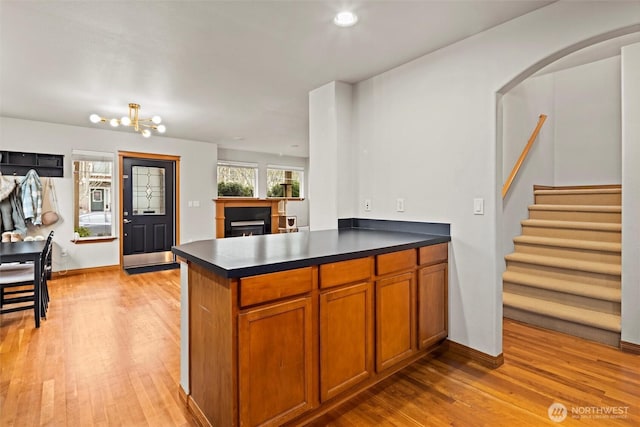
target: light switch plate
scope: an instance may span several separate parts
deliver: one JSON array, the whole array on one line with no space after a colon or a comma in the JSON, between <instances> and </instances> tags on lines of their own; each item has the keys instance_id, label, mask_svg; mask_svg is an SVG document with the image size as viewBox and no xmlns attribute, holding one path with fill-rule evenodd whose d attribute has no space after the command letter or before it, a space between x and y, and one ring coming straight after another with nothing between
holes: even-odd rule
<instances>
[{"instance_id":1,"label":"light switch plate","mask_svg":"<svg viewBox=\"0 0 640 427\"><path fill-rule=\"evenodd\" d=\"M474 215L484 215L484 199L480 198L475 198L473 201L473 211Z\"/></svg>"}]
</instances>

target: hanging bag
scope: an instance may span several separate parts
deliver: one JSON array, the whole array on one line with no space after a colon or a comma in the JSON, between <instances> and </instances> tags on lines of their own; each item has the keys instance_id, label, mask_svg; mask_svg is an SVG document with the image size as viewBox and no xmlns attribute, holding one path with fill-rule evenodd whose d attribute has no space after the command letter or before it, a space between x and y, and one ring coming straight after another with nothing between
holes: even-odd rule
<instances>
[{"instance_id":1,"label":"hanging bag","mask_svg":"<svg viewBox=\"0 0 640 427\"><path fill-rule=\"evenodd\" d=\"M54 224L59 221L58 207L53 180L52 178L47 178L43 189L42 224L45 226L49 226Z\"/></svg>"}]
</instances>

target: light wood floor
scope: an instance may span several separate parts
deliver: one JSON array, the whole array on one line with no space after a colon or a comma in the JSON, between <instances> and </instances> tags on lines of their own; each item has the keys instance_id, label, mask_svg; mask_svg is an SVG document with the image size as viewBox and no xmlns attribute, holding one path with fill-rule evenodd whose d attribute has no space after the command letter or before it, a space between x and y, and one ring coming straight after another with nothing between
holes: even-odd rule
<instances>
[{"instance_id":1,"label":"light wood floor","mask_svg":"<svg viewBox=\"0 0 640 427\"><path fill-rule=\"evenodd\" d=\"M51 302L48 317L39 330L33 329L33 318L30 312L13 313L0 316L0 426L67 426L115 425L186 426L197 425L178 399L179 364L179 277L176 270L130 276L115 271L59 278L50 282ZM312 426L531 426L548 425L605 426L640 426L640 357L624 353L619 350L557 333L533 328L511 321L504 321L504 366L491 370L450 353L423 360L400 372L353 401L315 422ZM571 410L592 411L614 407L627 418L603 418L600 414L573 420ZM549 420L546 410L553 401L565 404L570 416L560 425Z\"/></svg>"}]
</instances>

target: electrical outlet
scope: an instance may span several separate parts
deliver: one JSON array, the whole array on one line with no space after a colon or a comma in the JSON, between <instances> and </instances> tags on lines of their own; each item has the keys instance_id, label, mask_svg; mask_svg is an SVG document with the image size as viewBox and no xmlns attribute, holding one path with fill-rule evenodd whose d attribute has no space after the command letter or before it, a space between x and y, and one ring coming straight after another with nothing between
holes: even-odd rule
<instances>
[{"instance_id":1,"label":"electrical outlet","mask_svg":"<svg viewBox=\"0 0 640 427\"><path fill-rule=\"evenodd\" d=\"M369 211L371 211L371 200L369 199L365 199L364 202L364 210L368 212Z\"/></svg>"},{"instance_id":2,"label":"electrical outlet","mask_svg":"<svg viewBox=\"0 0 640 427\"><path fill-rule=\"evenodd\" d=\"M396 203L396 211L399 212L404 212L404 199L402 198L397 198Z\"/></svg>"}]
</instances>

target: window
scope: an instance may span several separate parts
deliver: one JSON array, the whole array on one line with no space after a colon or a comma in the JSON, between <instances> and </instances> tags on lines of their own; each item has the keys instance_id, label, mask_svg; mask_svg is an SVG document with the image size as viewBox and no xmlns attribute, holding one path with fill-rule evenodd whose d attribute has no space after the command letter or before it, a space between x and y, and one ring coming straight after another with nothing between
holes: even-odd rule
<instances>
[{"instance_id":1,"label":"window","mask_svg":"<svg viewBox=\"0 0 640 427\"><path fill-rule=\"evenodd\" d=\"M109 153L102 153L79 151L75 150L72 152L73 164L74 190L74 231L76 240L95 240L115 237L112 216L112 197L113 155Z\"/></svg>"},{"instance_id":2,"label":"window","mask_svg":"<svg viewBox=\"0 0 640 427\"><path fill-rule=\"evenodd\" d=\"M284 166L269 165L267 168L267 197L284 197L301 198L304 196L302 191L303 185L303 179L304 173L303 168Z\"/></svg>"},{"instance_id":3,"label":"window","mask_svg":"<svg viewBox=\"0 0 640 427\"><path fill-rule=\"evenodd\" d=\"M257 187L258 165L254 163L243 163L237 162L219 161L217 167L218 196L255 197L257 197Z\"/></svg>"}]
</instances>

